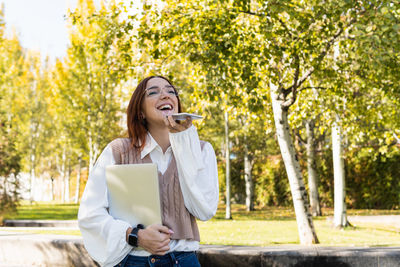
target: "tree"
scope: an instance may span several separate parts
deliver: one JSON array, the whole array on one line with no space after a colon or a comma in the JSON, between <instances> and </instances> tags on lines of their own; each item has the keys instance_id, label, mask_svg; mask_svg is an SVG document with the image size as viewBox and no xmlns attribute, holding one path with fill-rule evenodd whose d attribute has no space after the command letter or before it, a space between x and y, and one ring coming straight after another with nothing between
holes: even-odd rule
<instances>
[{"instance_id":1,"label":"tree","mask_svg":"<svg viewBox=\"0 0 400 267\"><path fill-rule=\"evenodd\" d=\"M15 211L19 198L18 189L19 191L19 186L18 175L21 169L21 153L16 149L15 145L16 139L12 132L11 126L9 122L5 117L5 112L2 110L0 110L0 178L0 214L6 212ZM2 95L0 93L0 106L3 106Z\"/></svg>"},{"instance_id":2,"label":"tree","mask_svg":"<svg viewBox=\"0 0 400 267\"><path fill-rule=\"evenodd\" d=\"M262 104L255 90L261 78L252 74L252 70L257 68L258 64L254 60L254 54L258 52L251 47L237 45L246 38L245 34L250 28L247 21L242 18L236 23L230 23L236 16L231 12L225 13L223 9L217 9L219 3L207 3L212 11L211 16L201 10L202 1L194 1L187 5L179 2L169 2L164 12L160 15L157 7L145 5L139 37L147 52L155 58L162 58L177 57L186 62L199 66L206 86L202 88L194 88L198 91L196 94L200 100L219 103L222 115L229 113L229 120L234 120L233 114L242 114L238 111L243 106L260 106ZM226 190L227 209L225 217L230 218L229 204L230 198L229 179L227 179ZM229 177L229 166L226 166L226 178ZM229 164L228 152L225 152L226 163ZM204 43L214 49L205 49ZM245 92L249 97L242 98ZM162 26L167 24L171 26L167 28ZM210 44L217 42L215 46ZM186 8L181 10L182 5ZM200 25L207 26L199 28ZM241 64L247 67L243 68Z\"/></svg>"},{"instance_id":3,"label":"tree","mask_svg":"<svg viewBox=\"0 0 400 267\"><path fill-rule=\"evenodd\" d=\"M8 39L5 35L5 28L3 6L0 10L0 216L4 213L16 211L19 199L19 191L20 187L18 175L23 166L22 160L24 155L23 151L18 148L21 140L21 136L18 123L21 118L13 111L21 111L21 96L17 94L17 80L21 77L24 54L18 39L14 36Z\"/></svg>"},{"instance_id":4,"label":"tree","mask_svg":"<svg viewBox=\"0 0 400 267\"><path fill-rule=\"evenodd\" d=\"M71 45L68 49L65 63L58 63L57 72L58 78L57 86L61 97L68 111L68 118L62 126L67 134L64 147L69 150L72 144L76 145L73 151L65 151L69 156L73 155L76 163L80 154L87 156L86 150L90 152L87 160L90 171L102 148L113 138L120 136L122 130L119 124L121 107L122 85L130 71L131 58L127 52L132 48L129 40L123 39L128 35L123 35L132 29L132 25L124 20L119 16L120 12L114 3L108 7L104 5L97 11L92 0L79 0L76 10L70 14L70 37ZM60 157L66 160L67 157Z\"/></svg>"},{"instance_id":5,"label":"tree","mask_svg":"<svg viewBox=\"0 0 400 267\"><path fill-rule=\"evenodd\" d=\"M357 21L374 15L375 10L381 6L377 3L360 1L355 3L343 1L335 1L327 3L318 3L306 1L272 2L243 1L231 3L199 0L188 3L167 1L165 7L161 12L146 5L142 35L157 56L166 55L166 51L187 55L187 59L192 62L199 62L207 71L207 79L211 80L219 78L217 84L224 90L210 90L209 94L215 96L215 100L222 100L217 94L228 94L230 99L228 106L238 104L233 100L239 83L233 82L226 82L226 78L242 81L247 86L253 82L255 86L248 86L247 91L261 93L257 96L269 94L270 92L278 138L291 187L298 225L301 243L306 244L318 242L310 215L307 195L291 137L288 119L289 109L296 101L299 92L306 88L306 83L311 77L331 68L327 63L327 57L332 51L334 44L346 38L344 33L355 27ZM259 80L268 80L269 88L259 88Z\"/></svg>"}]
</instances>

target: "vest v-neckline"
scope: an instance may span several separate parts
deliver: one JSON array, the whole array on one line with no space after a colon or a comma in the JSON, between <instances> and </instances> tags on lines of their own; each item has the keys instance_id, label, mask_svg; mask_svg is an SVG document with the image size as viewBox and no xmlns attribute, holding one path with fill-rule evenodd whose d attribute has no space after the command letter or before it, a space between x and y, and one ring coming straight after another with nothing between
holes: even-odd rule
<instances>
[{"instance_id":1,"label":"vest v-neckline","mask_svg":"<svg viewBox=\"0 0 400 267\"><path fill-rule=\"evenodd\" d=\"M161 173L160 170L159 171L157 166L158 175L164 176L168 173L170 172L171 166L174 166L171 164L175 164L175 158L173 153L170 154L172 154L171 157L172 157L167 167L167 168L164 173ZM142 159L142 163L153 163L153 162L150 156L150 153L149 153Z\"/></svg>"}]
</instances>

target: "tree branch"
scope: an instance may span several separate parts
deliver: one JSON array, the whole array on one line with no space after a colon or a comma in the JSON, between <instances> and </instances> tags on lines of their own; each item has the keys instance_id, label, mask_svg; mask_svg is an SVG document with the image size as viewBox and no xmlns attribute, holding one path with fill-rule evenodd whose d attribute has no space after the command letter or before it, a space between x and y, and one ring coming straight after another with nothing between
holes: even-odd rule
<instances>
[{"instance_id":1,"label":"tree branch","mask_svg":"<svg viewBox=\"0 0 400 267\"><path fill-rule=\"evenodd\" d=\"M328 88L324 87L319 87L321 86L314 87L310 86L308 87L304 87L298 90L298 92L303 91L309 89L320 89L325 90Z\"/></svg>"},{"instance_id":2,"label":"tree branch","mask_svg":"<svg viewBox=\"0 0 400 267\"><path fill-rule=\"evenodd\" d=\"M287 31L291 38L293 38L293 36L291 32L284 22L281 20L282 19L278 17L278 21L280 22L281 26L283 26L286 31Z\"/></svg>"},{"instance_id":3,"label":"tree branch","mask_svg":"<svg viewBox=\"0 0 400 267\"><path fill-rule=\"evenodd\" d=\"M305 141L297 131L296 134L297 137L304 146L307 142L306 139Z\"/></svg>"},{"instance_id":4,"label":"tree branch","mask_svg":"<svg viewBox=\"0 0 400 267\"><path fill-rule=\"evenodd\" d=\"M393 132L393 136L395 139L398 145L399 143L400 145L400 139L397 135L397 134Z\"/></svg>"},{"instance_id":5,"label":"tree branch","mask_svg":"<svg viewBox=\"0 0 400 267\"><path fill-rule=\"evenodd\" d=\"M260 13L256 13L251 11L239 10L234 10L230 9L230 11L242 13L254 16L263 17L264 17L268 14Z\"/></svg>"},{"instance_id":6,"label":"tree branch","mask_svg":"<svg viewBox=\"0 0 400 267\"><path fill-rule=\"evenodd\" d=\"M283 90L286 95L285 96L289 94L289 90L290 90L291 96L288 100L283 103L282 102L283 107L288 108L292 105L293 105L296 99L297 93L297 86L295 86L297 83L299 77L300 67L300 61L299 56L297 53L297 51L295 51L294 59L295 61L295 70L294 81L293 86L289 88L286 91L285 89Z\"/></svg>"},{"instance_id":7,"label":"tree branch","mask_svg":"<svg viewBox=\"0 0 400 267\"><path fill-rule=\"evenodd\" d=\"M325 57L328 53L330 49L337 39L341 36L345 29L349 28L351 26L356 22L358 17L366 12L366 8L365 10L360 11L358 15L351 19L347 24L347 25L339 29L330 39L326 44L325 48L323 50L319 55L317 58L317 63L316 67L318 67L322 62ZM316 68L315 67L311 67L308 72L307 72L299 79L298 80L294 79L293 84L288 88L283 90L288 91L294 91L298 88L312 75ZM290 101L286 104L289 104L293 101Z\"/></svg>"}]
</instances>

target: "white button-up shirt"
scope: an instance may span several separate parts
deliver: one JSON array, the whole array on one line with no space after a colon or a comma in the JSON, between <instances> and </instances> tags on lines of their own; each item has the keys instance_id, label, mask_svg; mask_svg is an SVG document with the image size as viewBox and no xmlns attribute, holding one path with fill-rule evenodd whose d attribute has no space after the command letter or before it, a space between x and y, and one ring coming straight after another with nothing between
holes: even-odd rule
<instances>
[{"instance_id":1,"label":"white button-up shirt","mask_svg":"<svg viewBox=\"0 0 400 267\"><path fill-rule=\"evenodd\" d=\"M148 153L153 163L157 163L158 169L161 173L165 172L173 155L175 156L181 189L185 206L192 215L201 220L207 220L214 216L217 209L219 192L218 185L218 174L215 153L211 145L206 143L202 151L196 128L193 126L182 132L168 134L171 145L164 154L161 148L149 133L146 144L141 153L142 160ZM117 264L129 253L138 256L146 256L151 255L145 250L134 250L126 241L126 231L131 225L124 221L115 219L107 213L108 203L108 193L105 174L106 166L115 164L111 146L107 145L99 157L89 176L82 198L78 215L78 220L85 247L91 256L95 260L102 266L113 266ZM189 240L170 240L170 251L193 251L199 248L199 241Z\"/></svg>"}]
</instances>

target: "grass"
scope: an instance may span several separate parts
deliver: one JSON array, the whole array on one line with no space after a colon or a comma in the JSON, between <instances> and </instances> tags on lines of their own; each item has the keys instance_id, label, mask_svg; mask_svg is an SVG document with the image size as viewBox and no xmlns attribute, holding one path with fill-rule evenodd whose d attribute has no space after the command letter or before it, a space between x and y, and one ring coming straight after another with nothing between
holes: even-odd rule
<instances>
[{"instance_id":1,"label":"grass","mask_svg":"<svg viewBox=\"0 0 400 267\"><path fill-rule=\"evenodd\" d=\"M79 206L76 204L59 204L44 202L34 202L32 205L27 202L22 202L18 209L18 213L14 214L5 215L3 219L22 220L47 220L76 220Z\"/></svg>"},{"instance_id":2,"label":"grass","mask_svg":"<svg viewBox=\"0 0 400 267\"><path fill-rule=\"evenodd\" d=\"M203 244L245 245L258 246L268 246L290 244L299 244L299 240L296 221L293 208L283 207L268 207L251 212L246 212L243 205L234 205L232 208L232 214L233 220L226 220L223 206L220 207L216 215L212 220L205 222L198 222ZM353 223L353 227L348 227L344 229L336 229L332 227L332 222L327 218L333 215L333 209L323 209L324 216L318 217L313 219L318 238L321 246L400 246L400 227L394 225L365 223ZM400 215L400 210L348 210L348 215Z\"/></svg>"},{"instance_id":3,"label":"grass","mask_svg":"<svg viewBox=\"0 0 400 267\"><path fill-rule=\"evenodd\" d=\"M247 212L243 205L232 205L232 212L233 220L225 220L225 209L222 204L218 210L216 215L212 220L205 222L198 221L200 231L203 244L243 245L258 246L269 246L289 244L299 244L297 226L293 209L289 207L273 207L259 208L255 211ZM348 227L344 229L338 229L332 228L332 222L326 219L334 214L332 209L323 209L323 216L314 219L314 223L321 246L400 246L400 230L399 226L393 225L370 223L353 223L353 227ZM75 220L77 215L78 205L74 204L62 204L36 203L32 205L28 203L23 203L18 209L18 214L7 216L4 219L46 219ZM348 210L348 215L400 215L400 210ZM43 234L57 234L80 235L79 231L75 230L65 230L61 231L47 230L29 230L30 233ZM26 230L18 230L17 227L14 231L28 232Z\"/></svg>"}]
</instances>

